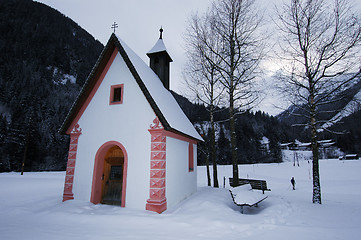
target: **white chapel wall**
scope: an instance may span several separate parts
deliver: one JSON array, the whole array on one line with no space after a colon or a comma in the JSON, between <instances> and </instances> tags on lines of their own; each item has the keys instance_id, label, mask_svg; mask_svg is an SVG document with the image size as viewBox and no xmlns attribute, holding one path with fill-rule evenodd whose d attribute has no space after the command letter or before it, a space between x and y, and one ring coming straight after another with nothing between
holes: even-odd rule
<instances>
[{"instance_id":1,"label":"white chapel wall","mask_svg":"<svg viewBox=\"0 0 361 240\"><path fill-rule=\"evenodd\" d=\"M128 155L127 185L126 192L126 201L125 206L131 208L144 209L146 201L149 197L150 153L150 135L148 131L150 125L155 117L155 115L129 70L126 66L124 61L118 53L113 63L98 90L84 112L78 123L82 129L82 134L79 139L74 181L73 191L75 199L90 200L95 156L99 148L105 143L109 141L116 141L122 144L126 150ZM111 85L117 84L124 84L123 104L115 105L109 105L109 98Z\"/></svg>"},{"instance_id":2,"label":"white chapel wall","mask_svg":"<svg viewBox=\"0 0 361 240\"><path fill-rule=\"evenodd\" d=\"M189 143L187 142L170 137L167 137L166 141L166 191L167 205L169 209L174 206L189 196L197 190L197 160L197 148L195 144L193 145L194 163L194 171L189 173L188 153L188 149Z\"/></svg>"}]
</instances>

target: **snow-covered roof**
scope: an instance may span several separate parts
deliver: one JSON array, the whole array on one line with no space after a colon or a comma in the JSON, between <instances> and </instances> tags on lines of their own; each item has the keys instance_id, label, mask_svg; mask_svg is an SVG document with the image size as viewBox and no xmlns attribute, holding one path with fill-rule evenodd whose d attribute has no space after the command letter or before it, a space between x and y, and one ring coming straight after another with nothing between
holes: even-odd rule
<instances>
[{"instance_id":1,"label":"snow-covered roof","mask_svg":"<svg viewBox=\"0 0 361 240\"><path fill-rule=\"evenodd\" d=\"M298 146L303 147L311 146L311 143L309 142L305 143L299 143Z\"/></svg>"},{"instance_id":2,"label":"snow-covered roof","mask_svg":"<svg viewBox=\"0 0 361 240\"><path fill-rule=\"evenodd\" d=\"M170 127L176 130L192 137L198 140L202 140L203 141L201 137L195 129L178 104L170 92L163 85L160 79L148 65L131 49L117 36L118 40L123 47L128 56L130 60L133 64L136 70L155 102L161 112L164 116ZM160 38L157 43L161 42L165 49L164 42ZM156 44L153 49L158 45Z\"/></svg>"},{"instance_id":3,"label":"snow-covered roof","mask_svg":"<svg viewBox=\"0 0 361 240\"><path fill-rule=\"evenodd\" d=\"M61 133L66 133L72 126L81 108L98 78L97 77L109 59L110 53L114 51L114 48L117 48L119 53L123 58L132 74L150 105L160 121L165 130L172 131L179 134L182 134L197 140L203 141L202 137L200 136L182 110L172 95L163 85L160 79L154 72L126 43L121 40L121 38L113 33L83 87L78 97L67 116L60 130Z\"/></svg>"},{"instance_id":4,"label":"snow-covered roof","mask_svg":"<svg viewBox=\"0 0 361 240\"><path fill-rule=\"evenodd\" d=\"M280 145L281 147L288 146L294 143L291 142L289 143L281 143Z\"/></svg>"},{"instance_id":5,"label":"snow-covered roof","mask_svg":"<svg viewBox=\"0 0 361 240\"><path fill-rule=\"evenodd\" d=\"M156 43L151 49L151 50L148 51L147 54L149 56L153 54L162 53L166 53L167 57L168 57L170 62L172 62L173 61L168 52L166 48L162 38L159 38Z\"/></svg>"},{"instance_id":6,"label":"snow-covered roof","mask_svg":"<svg viewBox=\"0 0 361 240\"><path fill-rule=\"evenodd\" d=\"M311 143L310 142L306 143L303 143L297 140L294 141L296 142L286 143L281 143L280 146L283 147L289 146L289 147L293 146L294 147L310 147L311 145ZM316 141L319 143L320 147L329 147L335 144L331 139L327 139L329 140L322 140Z\"/></svg>"},{"instance_id":7,"label":"snow-covered roof","mask_svg":"<svg viewBox=\"0 0 361 240\"><path fill-rule=\"evenodd\" d=\"M167 50L163 41L163 39L158 39L158 40L151 50L146 54L150 54L158 52L167 51Z\"/></svg>"},{"instance_id":8,"label":"snow-covered roof","mask_svg":"<svg viewBox=\"0 0 361 240\"><path fill-rule=\"evenodd\" d=\"M264 135L260 141L261 144L269 144L269 139L266 137Z\"/></svg>"}]
</instances>

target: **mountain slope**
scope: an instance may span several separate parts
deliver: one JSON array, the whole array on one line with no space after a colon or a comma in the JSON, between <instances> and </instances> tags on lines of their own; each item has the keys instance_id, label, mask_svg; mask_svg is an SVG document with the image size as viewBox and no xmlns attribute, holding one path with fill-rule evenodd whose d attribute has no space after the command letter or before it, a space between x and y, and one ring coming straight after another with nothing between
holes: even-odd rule
<instances>
[{"instance_id":1,"label":"mountain slope","mask_svg":"<svg viewBox=\"0 0 361 240\"><path fill-rule=\"evenodd\" d=\"M330 103L319 108L318 120L320 121L319 128L319 139L335 139L337 146L341 148L341 150L347 153L361 153L361 149L357 142L361 140L361 135L358 134L361 122L357 120L361 113L361 78L356 78L337 92L330 101ZM292 125L301 125L307 123L307 117L297 116L295 115L304 115L302 111L296 106L290 106L287 110L278 115L277 118L282 122L286 122ZM302 126L294 127L295 133L299 136L299 140L306 141L310 141L309 136L308 129L306 125ZM343 133L341 134L333 134L332 132Z\"/></svg>"},{"instance_id":2,"label":"mountain slope","mask_svg":"<svg viewBox=\"0 0 361 240\"><path fill-rule=\"evenodd\" d=\"M80 27L76 23L59 12L43 4L26 0L0 0L0 117L0 171L13 170L19 170L26 149L26 170L57 169L62 169L66 163L68 137L60 136L57 132L65 116L103 48L102 44Z\"/></svg>"},{"instance_id":3,"label":"mountain slope","mask_svg":"<svg viewBox=\"0 0 361 240\"><path fill-rule=\"evenodd\" d=\"M349 116L361 110L361 88L353 97L351 101L349 102L336 114L326 123L321 126L321 129L326 129L331 127L335 124L339 122L344 118Z\"/></svg>"}]
</instances>

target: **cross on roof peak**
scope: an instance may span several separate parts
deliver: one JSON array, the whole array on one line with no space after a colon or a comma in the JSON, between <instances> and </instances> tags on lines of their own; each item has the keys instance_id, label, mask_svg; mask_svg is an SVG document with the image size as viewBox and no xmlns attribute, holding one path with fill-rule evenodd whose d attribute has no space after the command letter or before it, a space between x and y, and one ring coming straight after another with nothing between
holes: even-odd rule
<instances>
[{"instance_id":1,"label":"cross on roof peak","mask_svg":"<svg viewBox=\"0 0 361 240\"><path fill-rule=\"evenodd\" d=\"M118 24L115 22L114 22L111 27L114 31L114 34L117 27L118 29Z\"/></svg>"}]
</instances>

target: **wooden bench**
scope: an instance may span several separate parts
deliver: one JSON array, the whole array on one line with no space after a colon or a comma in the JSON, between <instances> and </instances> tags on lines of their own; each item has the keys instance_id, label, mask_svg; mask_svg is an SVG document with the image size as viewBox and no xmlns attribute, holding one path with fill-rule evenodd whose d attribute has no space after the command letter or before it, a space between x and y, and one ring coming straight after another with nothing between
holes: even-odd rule
<instances>
[{"instance_id":1,"label":"wooden bench","mask_svg":"<svg viewBox=\"0 0 361 240\"><path fill-rule=\"evenodd\" d=\"M240 206L240 211L243 215L244 211L244 206L253 207L258 207L258 204L264 200L269 197L259 193L253 192L252 188L248 183L248 187L247 185L243 185L243 186L230 189L229 190L231 196L234 203L238 206Z\"/></svg>"},{"instance_id":2,"label":"wooden bench","mask_svg":"<svg viewBox=\"0 0 361 240\"><path fill-rule=\"evenodd\" d=\"M252 189L257 190L262 190L262 191L264 195L264 191L271 191L271 189L268 189L266 180L247 179L239 179L238 184L233 185L233 178L229 178L229 180L230 186L235 187L240 186L246 184L250 184L252 188Z\"/></svg>"}]
</instances>

